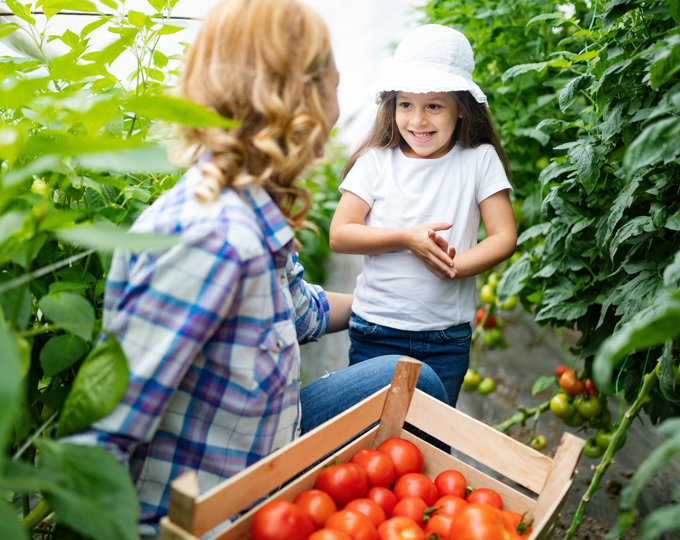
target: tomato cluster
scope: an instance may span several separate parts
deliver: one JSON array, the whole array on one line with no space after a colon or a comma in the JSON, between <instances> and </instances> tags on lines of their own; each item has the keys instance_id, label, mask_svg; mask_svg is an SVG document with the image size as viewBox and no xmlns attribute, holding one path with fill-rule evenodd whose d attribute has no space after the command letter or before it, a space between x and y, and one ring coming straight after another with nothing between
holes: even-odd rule
<instances>
[{"instance_id":1,"label":"tomato cluster","mask_svg":"<svg viewBox=\"0 0 680 540\"><path fill-rule=\"evenodd\" d=\"M496 384L493 378L487 376L483 376L475 370L469 367L464 376L464 382L463 380L462 390L469 392L475 390L481 395L487 395L491 393L495 390Z\"/></svg>"},{"instance_id":2,"label":"tomato cluster","mask_svg":"<svg viewBox=\"0 0 680 540\"><path fill-rule=\"evenodd\" d=\"M422 452L415 444L405 439L395 437L386 440L375 449L363 449L353 454L348 462L329 465L319 473L313 488L302 491L293 500L273 499L259 508L253 516L250 533L251 540L498 540L517 540L529 538L532 524L522 514L504 509L501 496L491 488L470 489L462 472L451 469L439 473L434 480L423 474L424 462Z\"/></svg>"},{"instance_id":3,"label":"tomato cluster","mask_svg":"<svg viewBox=\"0 0 680 540\"><path fill-rule=\"evenodd\" d=\"M559 390L550 400L550 411L566 425L572 427L586 426L597 430L597 434L593 437L587 439L583 454L591 458L597 458L601 456L608 446L616 427L611 424L612 418L604 398L600 396L598 391L590 378L581 379L573 369L561 364L554 370L559 386Z\"/></svg>"}]
</instances>

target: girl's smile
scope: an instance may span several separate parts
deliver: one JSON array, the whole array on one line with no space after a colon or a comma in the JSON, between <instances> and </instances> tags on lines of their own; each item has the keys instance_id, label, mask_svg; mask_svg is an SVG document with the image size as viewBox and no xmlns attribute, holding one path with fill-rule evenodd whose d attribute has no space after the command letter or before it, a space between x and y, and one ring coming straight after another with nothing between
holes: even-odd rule
<instances>
[{"instance_id":1,"label":"girl's smile","mask_svg":"<svg viewBox=\"0 0 680 540\"><path fill-rule=\"evenodd\" d=\"M454 145L453 134L460 114L458 105L452 94L447 92L432 92L421 94L401 92L397 92L395 118L397 126L405 144L401 148L407 157L427 159L437 158L446 154Z\"/></svg>"}]
</instances>

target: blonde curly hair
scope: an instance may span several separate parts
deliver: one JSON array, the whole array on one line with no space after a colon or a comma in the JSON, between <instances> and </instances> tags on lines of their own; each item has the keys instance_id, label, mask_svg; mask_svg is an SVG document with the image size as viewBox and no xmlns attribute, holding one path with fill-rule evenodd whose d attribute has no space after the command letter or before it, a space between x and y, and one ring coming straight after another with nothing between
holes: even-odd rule
<instances>
[{"instance_id":1,"label":"blonde curly hair","mask_svg":"<svg viewBox=\"0 0 680 540\"><path fill-rule=\"evenodd\" d=\"M216 199L223 188L257 185L266 189L293 229L303 228L310 201L309 191L295 183L301 172L321 154L331 128L324 115L323 88L328 71L333 65L329 32L323 19L308 6L296 0L223 0L209 12L194 43L189 48L179 91L181 95L240 123L235 128L182 128L182 145L184 152L188 149L194 162L207 150L213 158L202 164L204 178L195 191L199 200L208 202Z\"/></svg>"}]
</instances>

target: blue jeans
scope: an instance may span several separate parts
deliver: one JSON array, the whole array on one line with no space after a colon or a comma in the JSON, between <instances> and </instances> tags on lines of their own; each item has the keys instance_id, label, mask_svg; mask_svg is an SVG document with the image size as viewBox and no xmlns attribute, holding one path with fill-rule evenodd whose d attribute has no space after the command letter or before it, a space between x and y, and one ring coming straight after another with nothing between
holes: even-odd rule
<instances>
[{"instance_id":1,"label":"blue jeans","mask_svg":"<svg viewBox=\"0 0 680 540\"><path fill-rule=\"evenodd\" d=\"M340 413L384 387L390 384L397 361L402 355L390 355L369 359L364 362L337 371L301 388L301 432L305 433ZM416 387L444 402L448 402L446 391L440 379L430 367L423 363Z\"/></svg>"},{"instance_id":2,"label":"blue jeans","mask_svg":"<svg viewBox=\"0 0 680 540\"><path fill-rule=\"evenodd\" d=\"M465 374L469 366L469 360L472 330L469 323L453 326L443 330L425 331L405 331L371 323L352 312L349 321L349 333L351 344L349 353L350 365L354 365L374 357L391 354L405 355L419 360L431 366L444 384L451 406L455 406Z\"/></svg>"}]
</instances>

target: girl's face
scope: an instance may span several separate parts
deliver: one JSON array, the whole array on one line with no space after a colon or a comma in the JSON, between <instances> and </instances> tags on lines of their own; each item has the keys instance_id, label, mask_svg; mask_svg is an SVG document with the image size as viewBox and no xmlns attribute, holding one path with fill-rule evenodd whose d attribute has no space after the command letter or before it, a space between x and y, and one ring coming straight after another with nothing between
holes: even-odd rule
<instances>
[{"instance_id":1,"label":"girl's face","mask_svg":"<svg viewBox=\"0 0 680 540\"><path fill-rule=\"evenodd\" d=\"M426 159L431 159L444 156L454 145L453 135L458 119L461 115L457 102L452 94L445 92L411 93L397 92L395 119L400 134L406 144L402 146L402 150L407 157Z\"/></svg>"}]
</instances>

